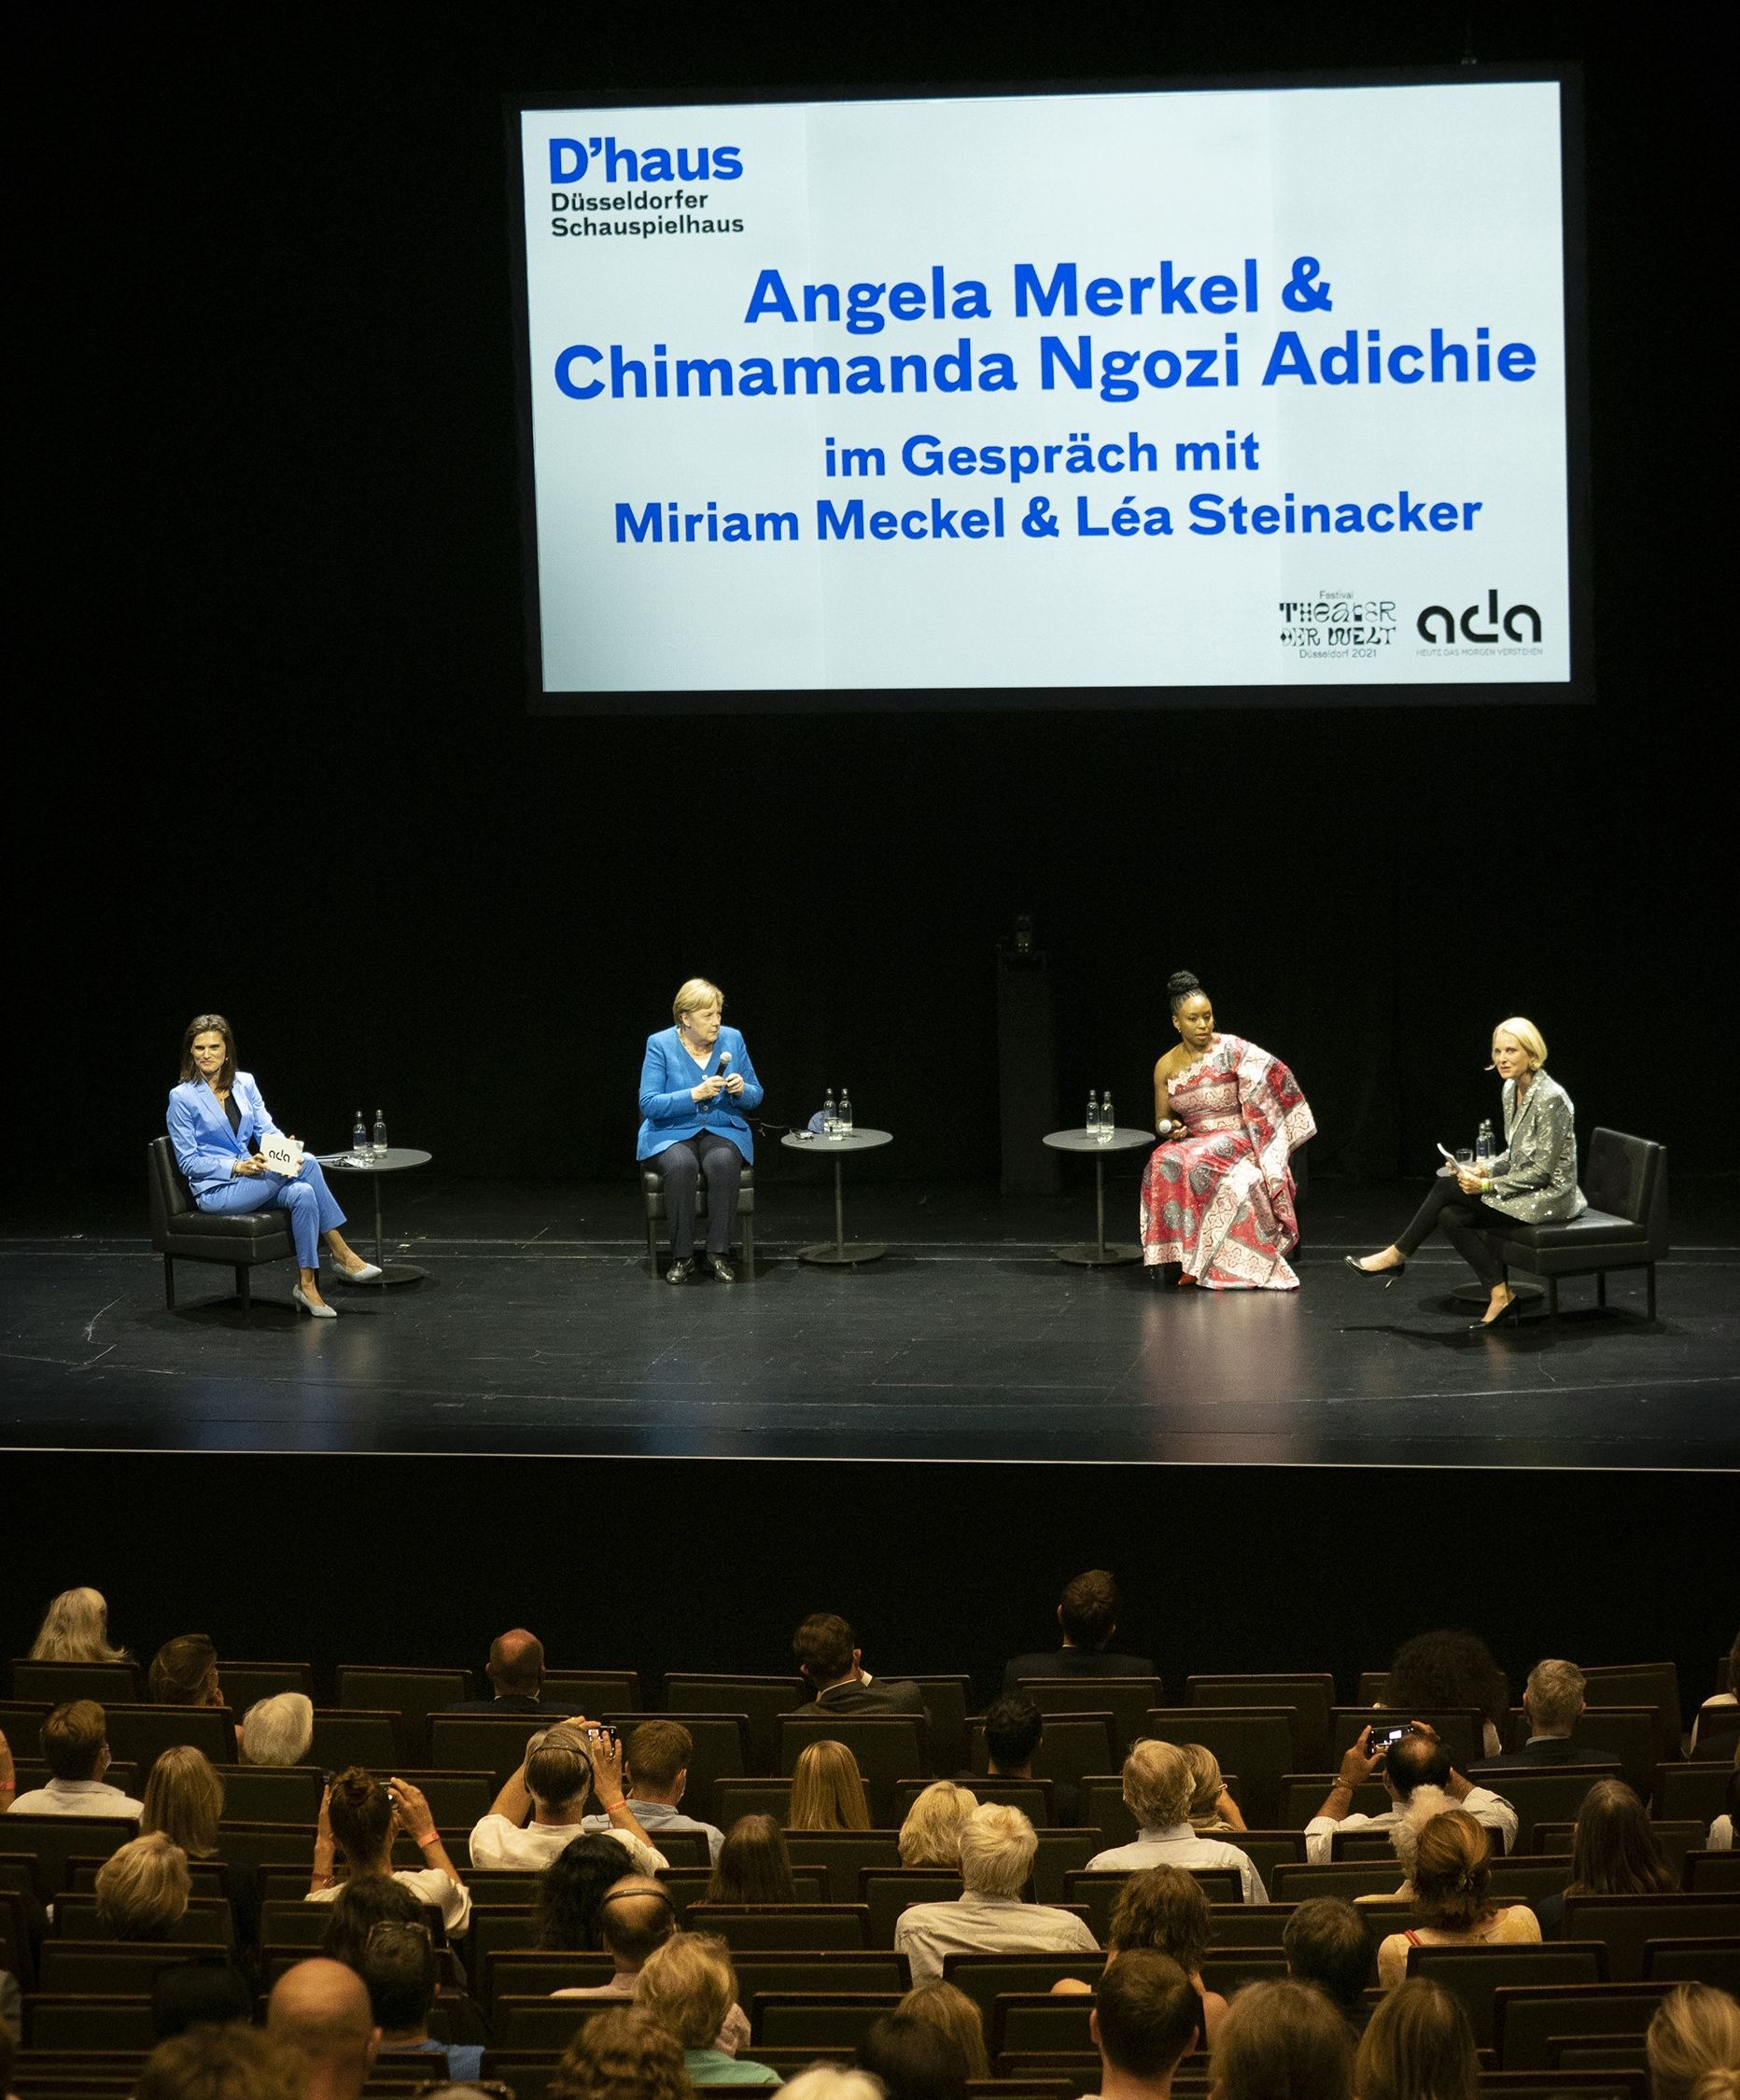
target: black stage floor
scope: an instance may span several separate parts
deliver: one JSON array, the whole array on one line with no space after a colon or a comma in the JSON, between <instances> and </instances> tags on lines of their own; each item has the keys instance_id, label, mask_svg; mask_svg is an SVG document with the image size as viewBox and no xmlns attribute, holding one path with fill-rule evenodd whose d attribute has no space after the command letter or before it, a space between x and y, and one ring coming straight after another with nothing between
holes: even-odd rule
<instances>
[{"instance_id":1,"label":"black stage floor","mask_svg":"<svg viewBox=\"0 0 1740 2100\"><path fill-rule=\"evenodd\" d=\"M1049 1249L1091 1226L1091 1184L1039 1199L882 1183L848 1190L849 1232L891 1242L885 1261L846 1272L799 1266L792 1250L833 1233L828 1192L808 1181L763 1191L762 1272L753 1283L670 1288L652 1279L624 1189L450 1184L430 1173L394 1185L396 1245L428 1274L393 1292L332 1290L341 1319L316 1324L288 1305L288 1266L259 1271L255 1312L244 1322L221 1268L178 1266L179 1310L164 1309L161 1267L131 1207L77 1234L13 1218L1 1242L0 1447L128 1450L534 1452L640 1457L1703 1469L1740 1465L1740 1209L1726 1183L1676 1186L1676 1252L1659 1273L1659 1322L1645 1320L1642 1277L1615 1279L1602 1313L1589 1281L1568 1284L1556 1338L1541 1315L1495 1333L1473 1333L1447 1293L1467 1276L1447 1253L1427 1252L1393 1288L1361 1283L1341 1256L1383 1243L1418 1192L1321 1184L1311 1194L1298 1294L1211 1294L1167 1287L1136 1267L1093 1272L1058 1263ZM1134 1197L1120 1185L1107 1211L1131 1231Z\"/></svg>"}]
</instances>

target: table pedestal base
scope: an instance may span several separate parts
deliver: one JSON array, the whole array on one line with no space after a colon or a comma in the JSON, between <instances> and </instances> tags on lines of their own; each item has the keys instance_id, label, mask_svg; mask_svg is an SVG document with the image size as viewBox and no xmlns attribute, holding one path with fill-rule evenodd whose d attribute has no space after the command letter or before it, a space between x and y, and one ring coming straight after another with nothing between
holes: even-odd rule
<instances>
[{"instance_id":1,"label":"table pedestal base","mask_svg":"<svg viewBox=\"0 0 1740 2100\"><path fill-rule=\"evenodd\" d=\"M853 1266L877 1260L886 1255L888 1250L886 1244L863 1242L822 1242L803 1247L797 1250L796 1259L812 1265L839 1267Z\"/></svg>"},{"instance_id":2,"label":"table pedestal base","mask_svg":"<svg viewBox=\"0 0 1740 2100\"><path fill-rule=\"evenodd\" d=\"M1454 1288L1451 1295L1456 1303L1484 1309L1490 1303L1489 1286L1477 1282ZM1523 1281L1511 1281L1509 1288L1524 1308L1543 1300L1547 1295L1543 1286Z\"/></svg>"},{"instance_id":3,"label":"table pedestal base","mask_svg":"<svg viewBox=\"0 0 1740 2100\"><path fill-rule=\"evenodd\" d=\"M1104 1244L1084 1242L1059 1247L1054 1250L1056 1258L1065 1263L1094 1267L1125 1265L1140 1261L1143 1253L1139 1246L1125 1244Z\"/></svg>"}]
</instances>

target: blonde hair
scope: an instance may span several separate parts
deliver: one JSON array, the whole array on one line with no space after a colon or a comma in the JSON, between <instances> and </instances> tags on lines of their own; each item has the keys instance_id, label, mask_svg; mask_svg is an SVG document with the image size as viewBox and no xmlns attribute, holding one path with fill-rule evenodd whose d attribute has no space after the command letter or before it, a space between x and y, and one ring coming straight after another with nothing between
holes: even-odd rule
<instances>
[{"instance_id":1,"label":"blonde hair","mask_svg":"<svg viewBox=\"0 0 1740 2100\"><path fill-rule=\"evenodd\" d=\"M970 2079L989 2079L990 2071L982 2017L976 2003L956 1985L938 1979L917 1985L901 1999L895 2012L908 2015L940 2030L959 2047L965 2061L964 2076Z\"/></svg>"},{"instance_id":2,"label":"blonde hair","mask_svg":"<svg viewBox=\"0 0 1740 2100\"><path fill-rule=\"evenodd\" d=\"M1432 1980L1416 1977L1402 1981L1374 2010L1357 2048L1354 2086L1362 2100L1477 2100L1479 2076L1476 2045L1468 2018L1459 2000Z\"/></svg>"},{"instance_id":3,"label":"blonde hair","mask_svg":"<svg viewBox=\"0 0 1740 2100\"><path fill-rule=\"evenodd\" d=\"M142 1833L162 1833L191 1857L205 1858L217 1854L224 1799L223 1782L201 1751L188 1744L164 1749L152 1768L145 1791L141 1825Z\"/></svg>"},{"instance_id":4,"label":"blonde hair","mask_svg":"<svg viewBox=\"0 0 1740 2100\"><path fill-rule=\"evenodd\" d=\"M107 1606L104 1596L93 1588L80 1587L61 1592L49 1603L27 1659L34 1661L92 1662L118 1662L131 1659L128 1650L111 1645L107 1636Z\"/></svg>"},{"instance_id":5,"label":"blonde hair","mask_svg":"<svg viewBox=\"0 0 1740 2100\"><path fill-rule=\"evenodd\" d=\"M1181 1747L1157 1739L1145 1739L1135 1743L1123 1766L1123 1799L1142 1828L1171 1827L1186 1820L1195 1786L1189 1760Z\"/></svg>"},{"instance_id":6,"label":"blonde hair","mask_svg":"<svg viewBox=\"0 0 1740 2100\"><path fill-rule=\"evenodd\" d=\"M1528 1057L1531 1071L1545 1066L1548 1055L1547 1044L1538 1029L1525 1017L1512 1016L1495 1025L1493 1032L1494 1040L1500 1032L1513 1036Z\"/></svg>"},{"instance_id":7,"label":"blonde hair","mask_svg":"<svg viewBox=\"0 0 1740 2100\"><path fill-rule=\"evenodd\" d=\"M673 1019L680 1026L686 1015L717 1006L723 1011L724 998L721 989L704 977L695 976L685 981L680 987L673 1001Z\"/></svg>"},{"instance_id":8,"label":"blonde hair","mask_svg":"<svg viewBox=\"0 0 1740 2100\"><path fill-rule=\"evenodd\" d=\"M636 1985L634 2002L677 2039L685 2050L709 2048L718 2036L737 1995L737 1979L724 1940L713 1936L680 1931L648 1956Z\"/></svg>"},{"instance_id":9,"label":"blonde hair","mask_svg":"<svg viewBox=\"0 0 1740 2100\"><path fill-rule=\"evenodd\" d=\"M1416 1917L1436 1929L1467 1933L1494 1911L1490 1899L1490 1844L1484 1828L1464 1809L1450 1809L1431 1817L1418 1830L1410 1876Z\"/></svg>"},{"instance_id":10,"label":"blonde hair","mask_svg":"<svg viewBox=\"0 0 1740 2100\"><path fill-rule=\"evenodd\" d=\"M1222 1771L1213 1752L1199 1743L1180 1746L1191 1771L1194 1790L1188 1806L1188 1820L1197 1830L1230 1828L1219 1813L1217 1805L1225 1785Z\"/></svg>"},{"instance_id":11,"label":"blonde hair","mask_svg":"<svg viewBox=\"0 0 1740 2100\"><path fill-rule=\"evenodd\" d=\"M1537 1663L1527 1678L1523 1699L1535 1726L1554 1730L1571 1729L1585 1704L1586 1678L1573 1663L1560 1659L1544 1659Z\"/></svg>"},{"instance_id":12,"label":"blonde hair","mask_svg":"<svg viewBox=\"0 0 1740 2100\"><path fill-rule=\"evenodd\" d=\"M186 1912L192 1889L186 1853L161 1832L150 1832L123 1845L100 1868L95 1883L97 1916L105 1932L117 1938L161 1939Z\"/></svg>"},{"instance_id":13,"label":"blonde hair","mask_svg":"<svg viewBox=\"0 0 1740 2100\"><path fill-rule=\"evenodd\" d=\"M1710 2074L1740 2070L1740 2005L1723 1991L1696 1982L1680 1985L1663 1999L1648 2028L1646 2048L1652 2100L1701 2100Z\"/></svg>"},{"instance_id":14,"label":"blonde hair","mask_svg":"<svg viewBox=\"0 0 1740 2100\"><path fill-rule=\"evenodd\" d=\"M796 1759L793 1777L789 1827L800 1830L870 1829L871 1819L862 1776L854 1756L847 1745L825 1739L806 1745Z\"/></svg>"},{"instance_id":15,"label":"blonde hair","mask_svg":"<svg viewBox=\"0 0 1740 2100\"><path fill-rule=\"evenodd\" d=\"M1018 1897L1029 1877L1037 1849L1037 1836L1027 1815L1010 1805L986 1802L974 1809L961 1828L960 1841L961 1875L969 1893L1010 1897Z\"/></svg>"},{"instance_id":16,"label":"blonde hair","mask_svg":"<svg viewBox=\"0 0 1740 2100\"><path fill-rule=\"evenodd\" d=\"M967 1787L941 1779L923 1789L915 1799L899 1832L898 1848L902 1867L954 1868L959 1866L961 1829L979 1802Z\"/></svg>"},{"instance_id":17,"label":"blonde hair","mask_svg":"<svg viewBox=\"0 0 1740 2100\"><path fill-rule=\"evenodd\" d=\"M880 2081L870 2074L838 2065L817 2063L786 2081L782 2091L793 2100L885 2100L885 2090Z\"/></svg>"},{"instance_id":18,"label":"blonde hair","mask_svg":"<svg viewBox=\"0 0 1740 2100\"><path fill-rule=\"evenodd\" d=\"M242 1724L241 1758L246 1763L270 1766L295 1766L301 1764L312 1746L314 1709L309 1696L297 1692L285 1692L259 1701L247 1710Z\"/></svg>"}]
</instances>

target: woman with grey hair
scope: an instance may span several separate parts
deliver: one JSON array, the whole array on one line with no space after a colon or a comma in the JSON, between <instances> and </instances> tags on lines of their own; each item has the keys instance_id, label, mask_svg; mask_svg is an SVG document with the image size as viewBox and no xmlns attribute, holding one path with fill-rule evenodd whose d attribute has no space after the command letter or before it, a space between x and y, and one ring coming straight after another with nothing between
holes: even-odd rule
<instances>
[{"instance_id":1,"label":"woman with grey hair","mask_svg":"<svg viewBox=\"0 0 1740 2100\"><path fill-rule=\"evenodd\" d=\"M313 1702L304 1693L284 1692L258 1701L246 1711L240 1731L239 1747L240 1761L254 1765L289 1767L302 1765L313 1744Z\"/></svg>"}]
</instances>

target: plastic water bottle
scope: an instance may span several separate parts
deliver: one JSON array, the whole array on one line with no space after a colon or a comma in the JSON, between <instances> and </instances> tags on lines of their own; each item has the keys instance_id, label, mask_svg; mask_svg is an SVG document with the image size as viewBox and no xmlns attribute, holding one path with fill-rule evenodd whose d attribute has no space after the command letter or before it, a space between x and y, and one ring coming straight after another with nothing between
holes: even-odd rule
<instances>
[{"instance_id":1,"label":"plastic water bottle","mask_svg":"<svg viewBox=\"0 0 1740 2100\"><path fill-rule=\"evenodd\" d=\"M388 1149L386 1127L382 1109L376 1108L372 1127L372 1150L373 1156L378 1159L384 1156Z\"/></svg>"},{"instance_id":2,"label":"plastic water bottle","mask_svg":"<svg viewBox=\"0 0 1740 2100\"><path fill-rule=\"evenodd\" d=\"M840 1135L847 1138L854 1134L853 1113L849 1089L842 1087L839 1102L838 1120Z\"/></svg>"},{"instance_id":3,"label":"plastic water bottle","mask_svg":"<svg viewBox=\"0 0 1740 2100\"><path fill-rule=\"evenodd\" d=\"M1116 1127L1112 1098L1108 1089L1102 1097L1098 1134L1099 1141L1102 1142L1111 1141Z\"/></svg>"},{"instance_id":4,"label":"plastic water bottle","mask_svg":"<svg viewBox=\"0 0 1740 2100\"><path fill-rule=\"evenodd\" d=\"M1090 1090L1085 1122L1085 1135L1091 1139L1097 1139L1100 1133L1101 1122L1097 1093Z\"/></svg>"},{"instance_id":5,"label":"plastic water bottle","mask_svg":"<svg viewBox=\"0 0 1740 2100\"><path fill-rule=\"evenodd\" d=\"M838 1121L834 1092L830 1086L826 1094L823 1108L823 1129L825 1137L832 1138L838 1136Z\"/></svg>"},{"instance_id":6,"label":"plastic water bottle","mask_svg":"<svg viewBox=\"0 0 1740 2100\"><path fill-rule=\"evenodd\" d=\"M1496 1145L1493 1124L1489 1118L1480 1123L1477 1142L1476 1153L1477 1160L1483 1168L1496 1156Z\"/></svg>"},{"instance_id":7,"label":"plastic water bottle","mask_svg":"<svg viewBox=\"0 0 1740 2100\"><path fill-rule=\"evenodd\" d=\"M369 1129L359 1107L355 1113L352 1135L351 1152L353 1155L360 1158L369 1156L371 1149Z\"/></svg>"}]
</instances>

